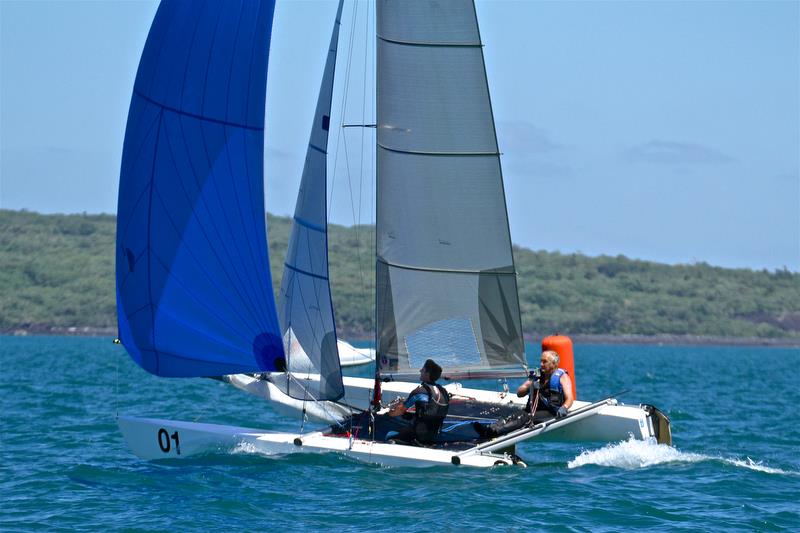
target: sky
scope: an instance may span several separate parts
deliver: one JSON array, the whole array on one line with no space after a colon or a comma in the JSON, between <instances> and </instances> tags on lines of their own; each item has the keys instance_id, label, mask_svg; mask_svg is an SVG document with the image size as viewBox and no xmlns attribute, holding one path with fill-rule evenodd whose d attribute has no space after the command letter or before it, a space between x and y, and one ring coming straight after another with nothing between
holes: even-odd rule
<instances>
[{"instance_id":1,"label":"sky","mask_svg":"<svg viewBox=\"0 0 800 533\"><path fill-rule=\"evenodd\" d=\"M619 255L671 264L705 262L723 267L800 271L800 1L745 2L480 0L476 2L499 144L513 242L533 249L592 255ZM114 213L124 129L138 60L157 6L154 1L0 1L0 207L50 213ZM280 215L292 214L336 3L331 1L278 0L271 46L267 96L265 163L268 211ZM371 131L355 128L330 139L335 162L331 220L336 223L371 222ZM349 0L343 18L339 71L352 70L346 99L338 87L334 123L374 123L371 83L359 79L372 63L366 3L360 2L355 17ZM350 56L350 21L358 26ZM368 148L360 166L356 153L361 143Z\"/></svg>"}]
</instances>

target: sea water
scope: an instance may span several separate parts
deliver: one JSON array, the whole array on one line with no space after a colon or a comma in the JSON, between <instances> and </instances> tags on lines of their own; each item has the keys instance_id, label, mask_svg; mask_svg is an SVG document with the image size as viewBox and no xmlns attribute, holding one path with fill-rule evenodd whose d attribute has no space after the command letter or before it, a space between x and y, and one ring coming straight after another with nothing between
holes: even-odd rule
<instances>
[{"instance_id":1,"label":"sea water","mask_svg":"<svg viewBox=\"0 0 800 533\"><path fill-rule=\"evenodd\" d=\"M614 443L524 443L517 448L529 468L498 467L486 470L449 467L423 469L379 467L352 462L337 455L296 455L280 458L263 456L247 448L181 461L145 463L127 449L114 419L118 413L296 431L313 429L313 425L279 415L266 402L210 379L161 379L144 373L110 338L0 337L0 360L2 364L0 428L0 531L65 530L206 531L404 530L413 531L486 529L534 531L555 528L578 531L800 530L800 350L783 348L607 345L576 345L576 380L579 399L592 400L626 389L622 402L655 404L672 419L673 446L630 440ZM501 383L486 381L483 387L502 387ZM537 355L535 346L529 346L529 358Z\"/></svg>"}]
</instances>

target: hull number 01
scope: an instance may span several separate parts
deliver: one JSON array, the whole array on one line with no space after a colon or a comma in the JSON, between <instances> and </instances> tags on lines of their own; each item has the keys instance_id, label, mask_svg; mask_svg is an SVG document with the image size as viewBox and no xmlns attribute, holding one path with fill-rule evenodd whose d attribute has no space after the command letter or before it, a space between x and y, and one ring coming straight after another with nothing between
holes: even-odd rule
<instances>
[{"instance_id":1,"label":"hull number 01","mask_svg":"<svg viewBox=\"0 0 800 533\"><path fill-rule=\"evenodd\" d=\"M175 450L177 455L180 455L180 448L179 435L176 429L170 436L166 428L160 428L157 434L158 442L161 451L168 454L172 448L172 441L174 441Z\"/></svg>"}]
</instances>

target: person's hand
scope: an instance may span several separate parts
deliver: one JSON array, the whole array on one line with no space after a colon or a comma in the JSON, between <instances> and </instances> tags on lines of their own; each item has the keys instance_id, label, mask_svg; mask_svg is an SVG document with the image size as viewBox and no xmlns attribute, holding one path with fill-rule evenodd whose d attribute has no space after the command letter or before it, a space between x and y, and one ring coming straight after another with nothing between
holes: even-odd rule
<instances>
[{"instance_id":1,"label":"person's hand","mask_svg":"<svg viewBox=\"0 0 800 533\"><path fill-rule=\"evenodd\" d=\"M566 408L562 406L560 407L559 407L556 413L556 418L559 419L563 418L567 416L568 416L568 412Z\"/></svg>"}]
</instances>

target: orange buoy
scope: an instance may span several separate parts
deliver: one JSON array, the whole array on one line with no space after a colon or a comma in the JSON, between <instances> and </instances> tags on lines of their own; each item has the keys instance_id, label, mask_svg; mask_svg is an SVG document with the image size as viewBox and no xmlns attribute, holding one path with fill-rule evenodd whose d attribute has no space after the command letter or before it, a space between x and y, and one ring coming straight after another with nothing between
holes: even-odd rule
<instances>
[{"instance_id":1,"label":"orange buoy","mask_svg":"<svg viewBox=\"0 0 800 533\"><path fill-rule=\"evenodd\" d=\"M574 365L573 344L570 338L564 335L556 334L544 338L542 342L542 351L553 350L559 355L559 368L563 369L571 377L573 397L577 400L576 387L576 383Z\"/></svg>"}]
</instances>

